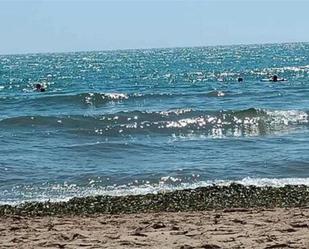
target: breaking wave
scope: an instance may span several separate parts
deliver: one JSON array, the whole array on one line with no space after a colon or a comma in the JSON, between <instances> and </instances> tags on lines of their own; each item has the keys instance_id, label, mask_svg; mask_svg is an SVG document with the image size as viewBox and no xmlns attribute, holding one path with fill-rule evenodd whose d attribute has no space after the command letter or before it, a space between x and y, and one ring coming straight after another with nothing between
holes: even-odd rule
<instances>
[{"instance_id":1,"label":"breaking wave","mask_svg":"<svg viewBox=\"0 0 309 249\"><path fill-rule=\"evenodd\" d=\"M21 203L34 201L39 202L50 201L52 202L67 201L75 197L83 197L101 195L117 196L154 194L186 189L192 189L216 185L219 186L228 186L234 183L246 186L271 187L282 187L288 185L302 185L309 186L309 178L255 178L247 177L240 180L214 180L200 181L188 183L184 182L174 184L172 183L178 181L172 177L169 176L165 177L161 177L160 181L156 184L145 184L136 186L132 185L109 186L105 187L101 186L92 186L92 180L88 186L78 186L75 184L47 184L32 186L15 186L12 192L4 192L0 193L0 205L8 204L11 205L17 205ZM11 193L14 195L10 197Z\"/></svg>"}]
</instances>

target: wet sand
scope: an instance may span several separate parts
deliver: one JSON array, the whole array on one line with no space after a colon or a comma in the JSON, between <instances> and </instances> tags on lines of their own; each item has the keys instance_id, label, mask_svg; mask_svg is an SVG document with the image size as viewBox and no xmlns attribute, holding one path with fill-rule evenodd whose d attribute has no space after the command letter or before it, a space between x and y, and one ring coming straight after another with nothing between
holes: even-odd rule
<instances>
[{"instance_id":1,"label":"wet sand","mask_svg":"<svg viewBox=\"0 0 309 249\"><path fill-rule=\"evenodd\" d=\"M224 248L304 248L309 249L309 208L287 208L263 209L255 208L239 209L225 209L213 211L185 212L166 212L111 215L107 214L98 214L85 217L76 215L65 215L61 217L53 216L46 216L42 217L13 215L0 217L0 248L159 248L181 248L185 249L194 248L205 248L209 249Z\"/></svg>"}]
</instances>

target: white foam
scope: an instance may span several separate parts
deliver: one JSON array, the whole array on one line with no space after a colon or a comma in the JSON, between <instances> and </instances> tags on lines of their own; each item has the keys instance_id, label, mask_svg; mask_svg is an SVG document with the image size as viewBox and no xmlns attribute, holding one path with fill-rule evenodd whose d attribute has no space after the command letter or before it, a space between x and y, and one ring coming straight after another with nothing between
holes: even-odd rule
<instances>
[{"instance_id":1,"label":"white foam","mask_svg":"<svg viewBox=\"0 0 309 249\"><path fill-rule=\"evenodd\" d=\"M277 71L282 71L282 72L286 71L297 72L305 72L309 71L309 65L304 65L306 66L288 66L280 68L275 68L279 70Z\"/></svg>"},{"instance_id":2,"label":"white foam","mask_svg":"<svg viewBox=\"0 0 309 249\"><path fill-rule=\"evenodd\" d=\"M168 116L172 114L180 115L183 114L188 113L194 110L190 108L185 108L187 109L178 109L166 111L161 111L160 114L163 115Z\"/></svg>"},{"instance_id":3,"label":"white foam","mask_svg":"<svg viewBox=\"0 0 309 249\"><path fill-rule=\"evenodd\" d=\"M253 178L247 177L239 181L235 181L235 182L243 185L248 186L252 185L262 187L266 186L277 187L282 187L288 185L304 185L309 186L309 178L263 178Z\"/></svg>"},{"instance_id":4,"label":"white foam","mask_svg":"<svg viewBox=\"0 0 309 249\"><path fill-rule=\"evenodd\" d=\"M181 119L177 121L168 121L166 125L167 128L180 128L185 127L189 125L195 124L201 126L207 125L206 124L206 122L204 118L198 117L200 118L191 118Z\"/></svg>"},{"instance_id":5,"label":"white foam","mask_svg":"<svg viewBox=\"0 0 309 249\"><path fill-rule=\"evenodd\" d=\"M308 119L308 115L306 112L297 110L290 110L280 111L277 110L273 111L266 111L267 115L268 115L274 119L272 121L275 123L280 123L285 125L294 124L304 124L308 123L309 117Z\"/></svg>"},{"instance_id":6,"label":"white foam","mask_svg":"<svg viewBox=\"0 0 309 249\"><path fill-rule=\"evenodd\" d=\"M111 99L119 100L120 99L127 99L129 98L127 94L121 93L105 93L105 97L106 96Z\"/></svg>"}]
</instances>

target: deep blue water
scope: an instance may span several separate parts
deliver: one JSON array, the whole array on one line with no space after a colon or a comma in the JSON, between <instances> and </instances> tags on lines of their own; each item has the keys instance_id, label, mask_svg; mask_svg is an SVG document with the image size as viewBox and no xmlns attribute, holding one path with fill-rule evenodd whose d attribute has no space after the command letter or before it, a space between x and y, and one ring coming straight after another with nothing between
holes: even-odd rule
<instances>
[{"instance_id":1,"label":"deep blue water","mask_svg":"<svg viewBox=\"0 0 309 249\"><path fill-rule=\"evenodd\" d=\"M309 43L288 44L235 46L91 52L15 55L0 55L0 203L13 203L32 200L61 200L76 196L100 194L122 194L154 192L166 189L193 187L216 183L226 183L230 181L238 181L244 184L266 184L271 185L309 183ZM287 80L282 82L261 81L275 74ZM34 86L37 82L46 86L46 92L34 92ZM244 82L237 82L237 77L244 77Z\"/></svg>"}]
</instances>

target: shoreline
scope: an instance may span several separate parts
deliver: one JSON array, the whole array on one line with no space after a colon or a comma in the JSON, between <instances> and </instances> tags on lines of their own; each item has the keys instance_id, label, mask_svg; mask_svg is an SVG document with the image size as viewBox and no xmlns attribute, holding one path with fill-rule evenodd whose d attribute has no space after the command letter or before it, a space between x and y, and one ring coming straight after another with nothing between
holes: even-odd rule
<instances>
[{"instance_id":1,"label":"shoreline","mask_svg":"<svg viewBox=\"0 0 309 249\"><path fill-rule=\"evenodd\" d=\"M309 186L301 185L287 185L283 187L268 187L246 186L234 183L228 186L219 186L215 185L193 189L178 190L174 191L154 194L121 196L94 196L73 198L66 202L32 202L21 204L16 206L6 205L0 205L0 216L9 216L13 215L26 216L44 216L79 215L110 214L156 213L161 212L185 212L215 210L232 209L267 208L309 208Z\"/></svg>"}]
</instances>

